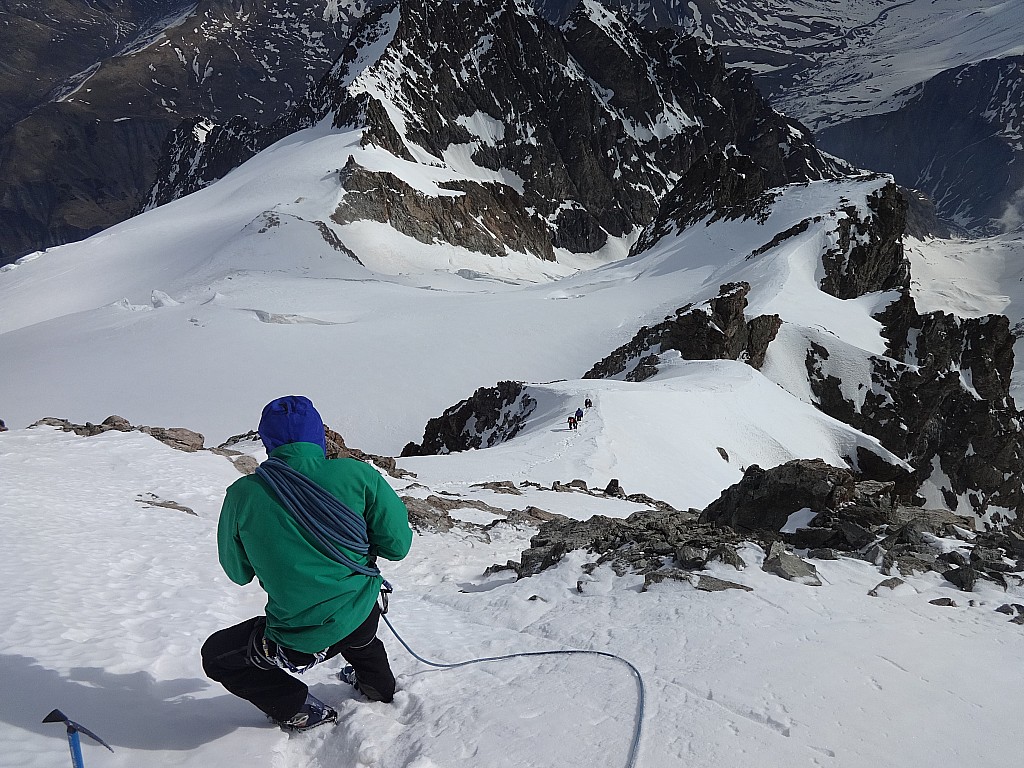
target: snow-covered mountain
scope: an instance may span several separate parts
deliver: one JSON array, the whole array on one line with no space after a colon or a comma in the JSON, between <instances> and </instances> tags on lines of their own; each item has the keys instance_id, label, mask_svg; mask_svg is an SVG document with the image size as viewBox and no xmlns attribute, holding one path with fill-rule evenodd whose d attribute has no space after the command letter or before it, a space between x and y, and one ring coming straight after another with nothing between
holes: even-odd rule
<instances>
[{"instance_id":1,"label":"snow-covered mountain","mask_svg":"<svg viewBox=\"0 0 1024 768\"><path fill-rule=\"evenodd\" d=\"M885 21L882 12L896 4L877 0L845 0L839 3L820 0L787 0L770 4L754 0L740 0L728 3L705 0L684 3L673 0L605 0L605 6L619 9L651 28L674 28L715 44L729 63L751 69L758 74L760 83L770 93L800 75L824 65L828 55L841 55L857 38L857 31ZM537 8L548 18L561 23L583 0L537 0Z\"/></svg>"},{"instance_id":2,"label":"snow-covered mountain","mask_svg":"<svg viewBox=\"0 0 1024 768\"><path fill-rule=\"evenodd\" d=\"M425 38L465 20L413 2L368 15L349 49L315 94L266 133L250 128L212 130L178 180L200 179L224 154L237 159L277 135L287 134L215 183L82 243L45 254L3 273L2 359L19 361L3 384L5 417L22 424L52 414L93 421L115 411L136 422L171 423L180 420L181 399L152 397L156 382L175 381L183 393L250 369L260 372L254 388L237 396L228 387L189 406L200 428L217 440L247 430L258 404L285 388L325 394L342 412L346 435L379 453L397 453L433 417L471 392L503 380L543 381L591 376L644 380L658 371L658 355L674 350L687 358L746 359L796 398L882 442L871 472L889 475L890 452L911 469L910 492L993 523L1013 518L1020 503L1021 436L1012 397L1013 338L1006 318L953 318L917 310L902 244L907 203L888 178L870 176L773 188L788 181L839 175L843 166L816 152L799 127L773 114L740 77L727 75L712 50L625 24L595 2L584 3L560 31L548 26L526 3L474 5L480 15L456 45L429 47ZM69 388L53 340L63 348L91 349L90 362ZM124 393L107 381L126 355L141 386ZM522 64L514 92L498 100L489 86L513 76L509 62ZM625 90L618 74L626 64L652 75ZM388 392L387 405L366 412L358 403L372 392ZM858 467L863 460L845 437L834 453ZM309 354L307 330L340 355ZM581 107L563 118L554 107L569 96ZM435 80L445 85L424 100L420 91ZM622 256L633 242L633 258L591 269ZM195 340L173 331L184 319ZM386 347L392 366L375 363ZM605 137L614 152L593 150ZM777 461L807 456L783 451Z\"/></svg>"},{"instance_id":3,"label":"snow-covered mountain","mask_svg":"<svg viewBox=\"0 0 1024 768\"><path fill-rule=\"evenodd\" d=\"M939 215L966 230L993 234L1018 229L1024 222L1024 56L1010 56L948 69L924 83L897 111L859 118L819 131L819 139L827 149L863 167L882 169L934 197ZM942 125L942 130L922 130L922 126Z\"/></svg>"},{"instance_id":4,"label":"snow-covered mountain","mask_svg":"<svg viewBox=\"0 0 1024 768\"><path fill-rule=\"evenodd\" d=\"M893 111L915 92L915 88L944 70L1021 53L1020 26L1024 18L1024 5L1018 0L983 0L966 4L957 0L787 0L768 4L755 0L722 3L706 0L683 3L670 0L605 0L607 7L615 7L652 27L671 26L715 44L729 64L750 69L775 105L815 130L862 116ZM580 4L581 0L538 0L538 6L548 18L562 20Z\"/></svg>"},{"instance_id":5,"label":"snow-covered mountain","mask_svg":"<svg viewBox=\"0 0 1024 768\"><path fill-rule=\"evenodd\" d=\"M636 27L587 1L558 29L520 2L491 1L444 10L423 1L367 13L331 73L267 130L241 119L179 130L163 187L173 199L91 237L0 267L0 493L0 615L0 768L66 763L65 729L39 722L54 706L108 740L116 752L85 744L87 765L249 765L262 768L608 765L830 765L1010 765L1017 754L1021 689L1012 673L1024 647L1023 431L1015 399L1024 383L1015 347L1024 315L1020 232L970 242L908 237L908 195L886 175L855 172L814 149L802 127L770 111L742 75L727 72L713 48ZM320 666L306 680L342 717L339 726L290 736L204 678L198 650L207 634L263 611L262 590L231 586L216 564L216 514L226 486L266 456L251 431L265 402L284 393L311 396L331 428L331 449L360 448L405 500L416 535L410 557L385 572L397 588L389 617L417 652L442 663L521 652L584 650L431 672L381 629L400 682L394 706L365 702ZM577 430L565 418L590 400Z\"/></svg>"},{"instance_id":6,"label":"snow-covered mountain","mask_svg":"<svg viewBox=\"0 0 1024 768\"><path fill-rule=\"evenodd\" d=\"M238 117L265 124L277 119L329 67L347 43L351 21L379 4L378 0L324 0L323 4L239 3L150 0L114 6L10 2L0 13L0 49L13 51L0 92L0 164L0 265L31 251L83 237L135 213L153 183L169 132L183 119L224 124ZM1021 53L1018 32L1024 11L1021 0L965 5L959 0L896 2L846 0L842 3L805 0L775 4L769 9L756 2L721 3L606 0L604 4L655 28L673 28L714 43L728 64L748 68L779 109L816 129L897 110L932 76L949 69ZM955 201L941 210L947 216L966 198L972 208L985 209L987 190L961 185L955 161L947 170L941 150L905 171L900 163L874 165L871 169L896 173L898 182L910 186L923 177L938 180L934 196ZM580 5L579 1L537 0L542 15L559 25ZM939 120L934 137L926 129L923 144L941 144L947 121ZM190 141L191 125L171 137L173 153ZM982 165L999 164L999 151L982 156ZM238 161L222 154L219 172ZM1015 189L1010 189L997 205L1011 203ZM468 27L477 24L461 5Z\"/></svg>"},{"instance_id":7,"label":"snow-covered mountain","mask_svg":"<svg viewBox=\"0 0 1024 768\"><path fill-rule=\"evenodd\" d=\"M937 201L940 216L979 235L1010 230L1019 222L1023 183L1012 159L1018 153L1014 112L1021 102L1017 89L1024 23L1024 2L991 0L969 4L956 0L798 0L767 4L760 2L665 2L661 0L606 0L652 27L670 26L716 44L728 64L749 69L774 106L812 128L828 151L869 169L893 174L899 183L924 190ZM579 0L546 0L540 5L551 18L563 18Z\"/></svg>"},{"instance_id":8,"label":"snow-covered mountain","mask_svg":"<svg viewBox=\"0 0 1024 768\"><path fill-rule=\"evenodd\" d=\"M149 0L115 3L46 2L8 2L0 10L0 47L4 77L0 87L0 266L34 250L83 238L132 215L152 182L167 133L185 118L225 119L238 115L269 123L284 105L299 98L329 68L345 45L349 20L370 5L362 0L297 1Z\"/></svg>"},{"instance_id":9,"label":"snow-covered mountain","mask_svg":"<svg viewBox=\"0 0 1024 768\"><path fill-rule=\"evenodd\" d=\"M810 44L785 41L793 57L742 62L742 53L729 61L753 68L774 107L810 126L824 148L868 169L893 174L899 184L923 190L935 199L940 217L978 235L1009 231L1019 225L1024 182L1019 171L1020 60L1024 50L1020 31L1024 26L1024 2L991 0L969 4L954 0L915 0L908 2L813 3L802 23L788 24L783 13L764 17L759 34L763 39L779 32ZM813 31L819 18L842 31L832 40L816 40ZM756 26L741 38L747 49L758 50ZM727 46L726 40L706 35Z\"/></svg>"},{"instance_id":10,"label":"snow-covered mountain","mask_svg":"<svg viewBox=\"0 0 1024 768\"><path fill-rule=\"evenodd\" d=\"M715 51L693 39L654 33L615 15L596 2L585 2L559 29L549 25L525 1L442 4L410 1L367 18L337 67L308 98L267 130L235 121L221 128L185 125L149 199L160 204L209 183L243 159L301 126L331 115L334 127L362 127L364 144L374 144L413 166L404 174L383 173L338 156L338 176L347 193L331 216L339 225L368 219L383 222L425 243L438 240L499 256L514 250L551 260L557 248L588 254L609 245L622 251L654 217L661 197L694 166L730 147L750 158L767 185L837 176L848 168L816 151L805 129L772 111L744 75L728 72ZM426 188L409 180L426 172L432 179Z\"/></svg>"}]
</instances>

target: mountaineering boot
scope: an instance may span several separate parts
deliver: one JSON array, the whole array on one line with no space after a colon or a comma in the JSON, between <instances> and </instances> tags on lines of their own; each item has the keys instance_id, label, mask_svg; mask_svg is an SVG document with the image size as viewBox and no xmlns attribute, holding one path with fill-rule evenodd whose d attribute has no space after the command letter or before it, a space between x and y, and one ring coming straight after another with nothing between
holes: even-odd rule
<instances>
[{"instance_id":1,"label":"mountaineering boot","mask_svg":"<svg viewBox=\"0 0 1024 768\"><path fill-rule=\"evenodd\" d=\"M338 679L355 687L357 686L357 680L355 670L351 665L346 665L338 674Z\"/></svg>"},{"instance_id":2,"label":"mountaineering boot","mask_svg":"<svg viewBox=\"0 0 1024 768\"><path fill-rule=\"evenodd\" d=\"M287 720L279 723L280 727L286 730L302 732L323 724L337 722L338 714L334 709L315 698L312 694L307 694L306 700L297 713Z\"/></svg>"},{"instance_id":3,"label":"mountaineering boot","mask_svg":"<svg viewBox=\"0 0 1024 768\"><path fill-rule=\"evenodd\" d=\"M372 687L359 682L355 671L353 667L349 665L343 668L337 675L338 679L351 685L369 699L373 701L385 701L385 697L378 691Z\"/></svg>"}]
</instances>

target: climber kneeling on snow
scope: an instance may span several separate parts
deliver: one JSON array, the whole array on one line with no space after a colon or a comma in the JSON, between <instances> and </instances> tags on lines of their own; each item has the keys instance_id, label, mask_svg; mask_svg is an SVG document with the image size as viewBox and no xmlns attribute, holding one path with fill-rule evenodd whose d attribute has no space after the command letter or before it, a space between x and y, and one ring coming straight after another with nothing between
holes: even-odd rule
<instances>
[{"instance_id":1,"label":"climber kneeling on snow","mask_svg":"<svg viewBox=\"0 0 1024 768\"><path fill-rule=\"evenodd\" d=\"M243 586L256 577L268 595L266 614L214 633L201 648L205 673L236 695L251 702L283 727L300 731L337 719L337 712L309 694L307 686L288 672L301 673L320 662L340 654L350 663L338 676L353 685L371 700L391 702L396 683L382 642L375 636L381 611L376 604L383 580L375 564L376 557L400 561L409 551L412 538L406 507L375 468L355 459L326 459L324 425L308 398L291 396L272 401L264 408L258 431L270 457L253 474L239 479L228 488L219 520L218 541L220 563L231 580Z\"/></svg>"}]
</instances>

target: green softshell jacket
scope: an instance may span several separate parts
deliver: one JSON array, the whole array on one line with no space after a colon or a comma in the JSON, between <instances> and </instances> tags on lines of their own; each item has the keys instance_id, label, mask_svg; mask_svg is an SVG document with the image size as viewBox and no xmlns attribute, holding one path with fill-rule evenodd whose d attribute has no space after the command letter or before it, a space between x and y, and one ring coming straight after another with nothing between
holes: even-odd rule
<instances>
[{"instance_id":1,"label":"green softshell jacket","mask_svg":"<svg viewBox=\"0 0 1024 768\"><path fill-rule=\"evenodd\" d=\"M368 617L376 601L382 579L356 573L331 558L278 501L276 496L255 474L236 480L227 490L218 526L218 547L220 563L231 580L243 586L256 577L268 596L266 636L284 647L307 653L317 653L349 635ZM344 550L355 562L367 564L372 556L398 561L408 554L412 539L406 506L374 467L354 459L326 459L319 445L301 442L284 444L270 453L318 484L366 519L371 557Z\"/></svg>"}]
</instances>

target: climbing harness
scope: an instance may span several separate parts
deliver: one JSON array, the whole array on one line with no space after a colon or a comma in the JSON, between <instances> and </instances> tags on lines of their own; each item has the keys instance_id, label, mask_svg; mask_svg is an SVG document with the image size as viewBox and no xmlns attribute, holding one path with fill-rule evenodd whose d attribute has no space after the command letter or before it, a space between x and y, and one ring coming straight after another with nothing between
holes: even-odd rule
<instances>
[{"instance_id":1,"label":"climbing harness","mask_svg":"<svg viewBox=\"0 0 1024 768\"><path fill-rule=\"evenodd\" d=\"M326 659L327 650L309 654L312 658L307 664L297 665L287 656L286 649L266 638L265 633L266 621L265 617L260 617L254 625L249 638L247 648L247 658L250 664L264 670L276 667L297 674L305 673Z\"/></svg>"},{"instance_id":2,"label":"climbing harness","mask_svg":"<svg viewBox=\"0 0 1024 768\"><path fill-rule=\"evenodd\" d=\"M330 557L356 572L369 576L380 576L380 571L372 561L369 565L361 565L342 552L339 547L364 555L370 554L365 519L311 480L275 457L264 461L255 472L277 495L282 504L301 526L323 545ZM634 664L616 654L593 650L576 649L524 652L470 659L452 663L430 661L417 654L396 630L387 615L392 586L387 580L382 580L379 605L381 616L398 641L417 661L436 668L452 669L474 664L519 658L558 655L591 655L613 659L627 666L637 680L637 707L633 733L626 768L635 768L640 743L645 712L645 686L641 673ZM255 631L250 641L250 657L262 657L268 664L299 672L307 670L321 659L316 659L304 668L295 668L277 646L273 655L264 636L261 648L256 648Z\"/></svg>"}]
</instances>

